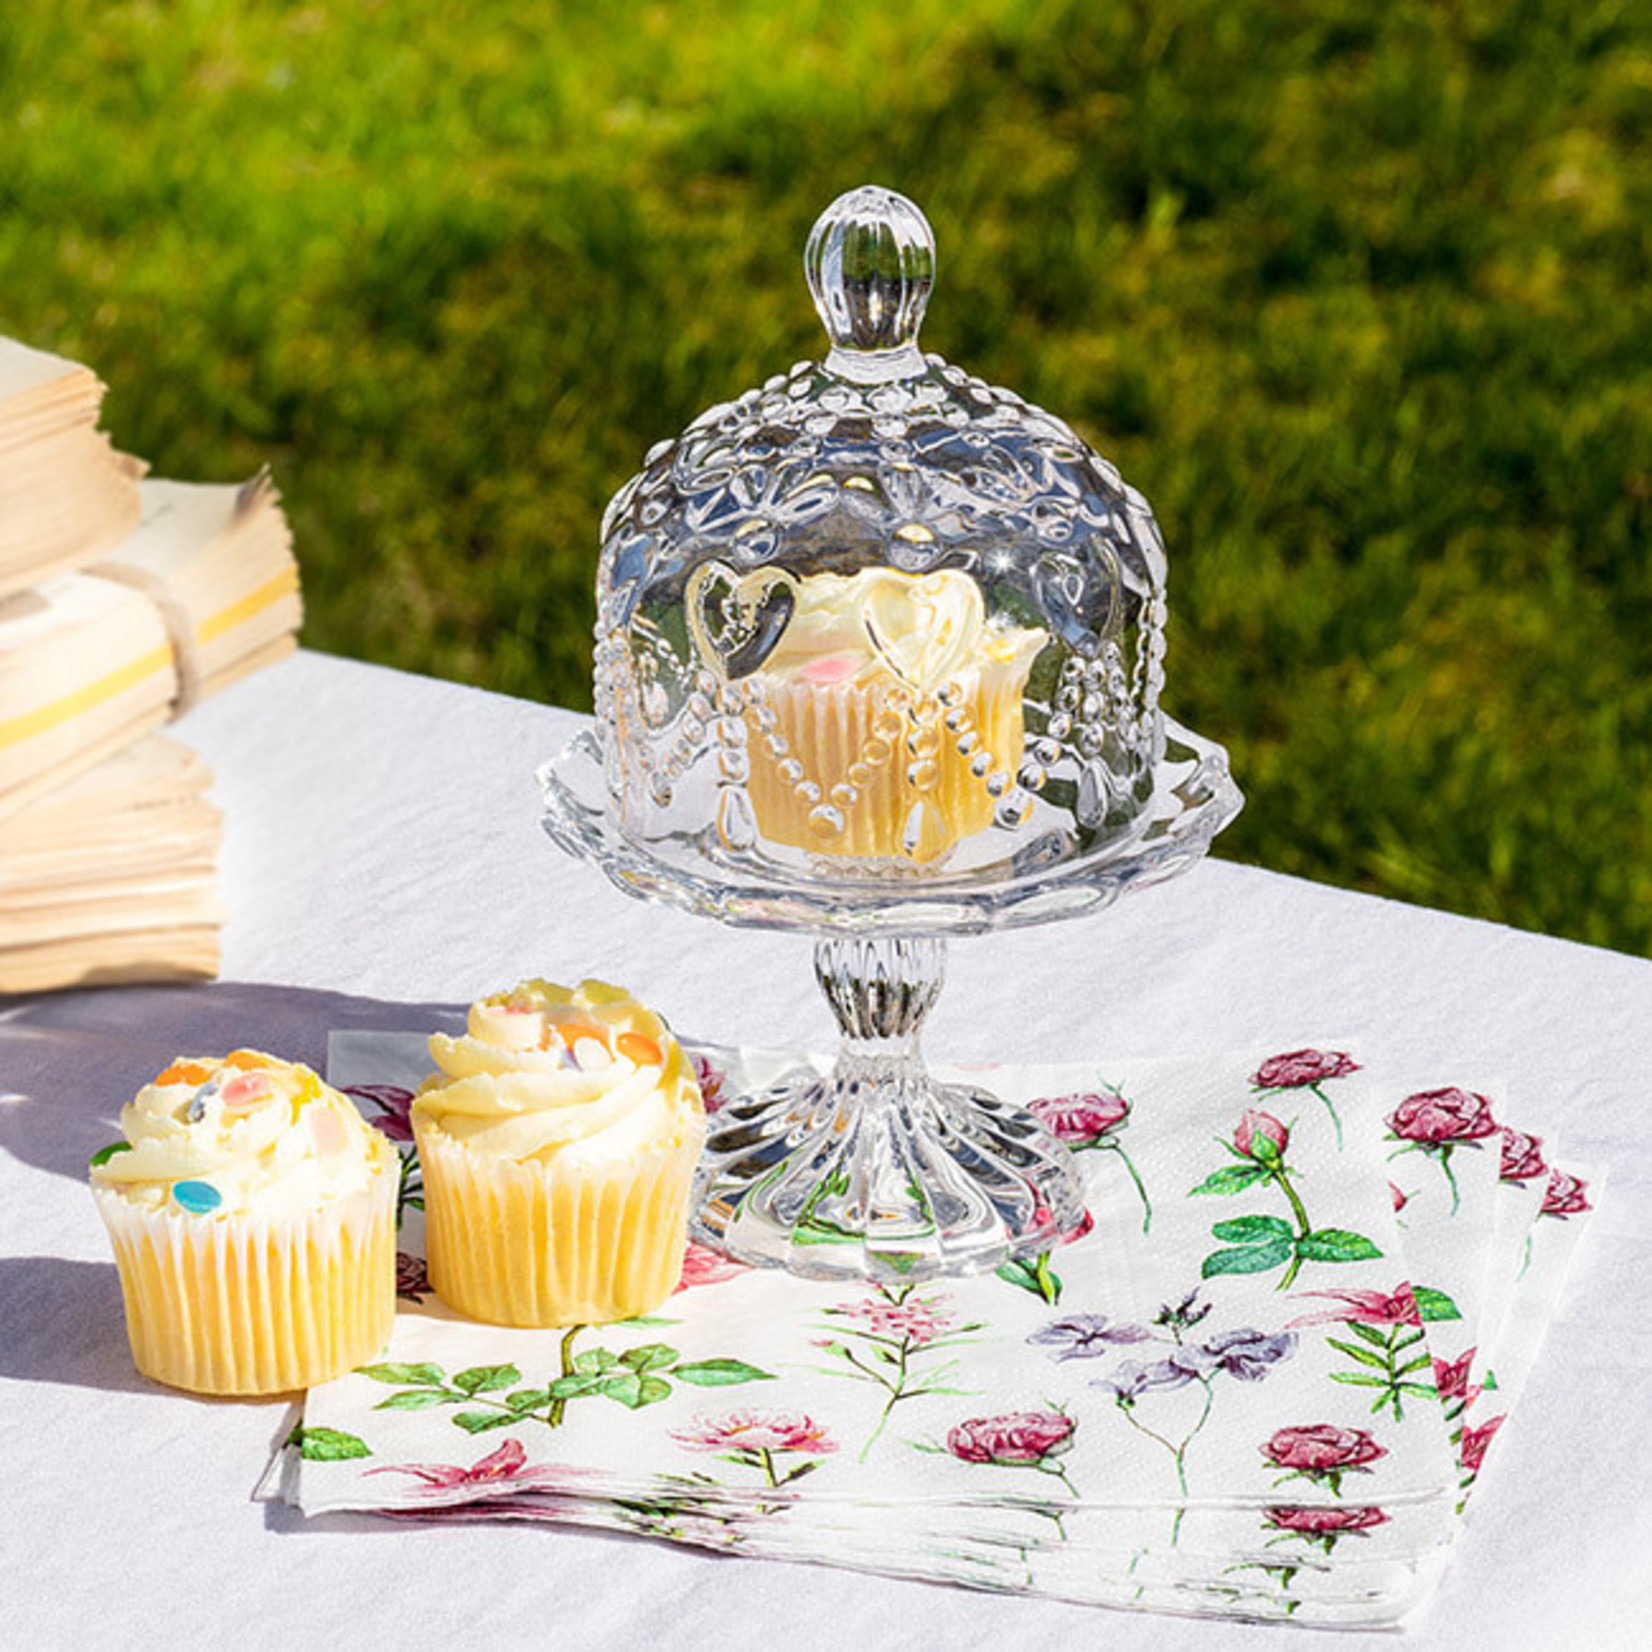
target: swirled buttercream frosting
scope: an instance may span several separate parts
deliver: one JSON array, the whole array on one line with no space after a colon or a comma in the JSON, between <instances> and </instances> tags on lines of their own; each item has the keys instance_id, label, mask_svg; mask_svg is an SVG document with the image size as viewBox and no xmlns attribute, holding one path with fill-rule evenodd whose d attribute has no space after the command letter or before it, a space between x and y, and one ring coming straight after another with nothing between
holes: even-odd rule
<instances>
[{"instance_id":1,"label":"swirled buttercream frosting","mask_svg":"<svg viewBox=\"0 0 1652 1652\"><path fill-rule=\"evenodd\" d=\"M698 1087L677 1043L660 1018L621 989L590 979L571 989L536 978L472 1004L465 1036L433 1035L429 1050L438 1069L426 1082L414 1104L414 1120L438 1126L444 1134L480 1153L574 1169L606 1167L704 1134L704 1114Z\"/></svg>"},{"instance_id":2,"label":"swirled buttercream frosting","mask_svg":"<svg viewBox=\"0 0 1652 1652\"><path fill-rule=\"evenodd\" d=\"M767 674L822 686L867 685L896 678L921 689L933 689L965 669L991 662L1030 662L1046 641L1044 633L988 620L979 586L967 575L953 569L917 576L878 566L852 575L818 574L795 582L793 614L763 668Z\"/></svg>"},{"instance_id":3,"label":"swirled buttercream frosting","mask_svg":"<svg viewBox=\"0 0 1652 1652\"><path fill-rule=\"evenodd\" d=\"M352 1104L309 1069L251 1049L238 1049L222 1058L179 1058L121 1110L122 1139L93 1157L92 1187L117 1191L137 1206L154 1209L170 1207L198 1216L228 1216L250 1211L273 1217L309 1211L328 1201L363 1190L395 1156L389 1141L365 1123Z\"/></svg>"}]
</instances>

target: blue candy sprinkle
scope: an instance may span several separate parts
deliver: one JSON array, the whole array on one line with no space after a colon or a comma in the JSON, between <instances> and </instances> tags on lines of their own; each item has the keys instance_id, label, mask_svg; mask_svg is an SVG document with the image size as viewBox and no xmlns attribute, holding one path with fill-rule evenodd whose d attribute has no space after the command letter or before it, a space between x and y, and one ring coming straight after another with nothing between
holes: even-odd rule
<instances>
[{"instance_id":1,"label":"blue candy sprinkle","mask_svg":"<svg viewBox=\"0 0 1652 1652\"><path fill-rule=\"evenodd\" d=\"M190 1213L201 1214L210 1212L222 1203L222 1195L211 1183L195 1180L182 1180L173 1185L172 1194L177 1203Z\"/></svg>"}]
</instances>

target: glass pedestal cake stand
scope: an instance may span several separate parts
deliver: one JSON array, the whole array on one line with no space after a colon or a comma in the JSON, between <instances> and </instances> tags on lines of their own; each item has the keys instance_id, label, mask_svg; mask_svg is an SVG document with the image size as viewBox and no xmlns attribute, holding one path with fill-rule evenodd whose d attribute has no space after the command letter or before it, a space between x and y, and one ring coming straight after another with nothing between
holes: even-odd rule
<instances>
[{"instance_id":1,"label":"glass pedestal cake stand","mask_svg":"<svg viewBox=\"0 0 1652 1652\"><path fill-rule=\"evenodd\" d=\"M818 858L792 871L768 859L730 854L709 831L639 842L622 832L610 807L598 737L583 733L540 771L546 831L565 851L593 861L626 893L736 925L814 934L816 975L840 1027L841 1047L830 1075L803 1069L756 1093L734 1097L715 1114L696 1189L695 1237L741 1260L815 1278L891 1282L984 1271L1047 1248L1078 1227L1084 1215L1081 1179L1071 1154L1031 1114L973 1086L940 1084L927 1073L920 1051L920 1029L942 986L947 940L1097 912L1124 892L1172 877L1196 863L1243 805L1222 748L1166 720L1166 746L1148 802L1123 833L1081 854L1056 830L996 862L953 872L852 876Z\"/></svg>"}]
</instances>

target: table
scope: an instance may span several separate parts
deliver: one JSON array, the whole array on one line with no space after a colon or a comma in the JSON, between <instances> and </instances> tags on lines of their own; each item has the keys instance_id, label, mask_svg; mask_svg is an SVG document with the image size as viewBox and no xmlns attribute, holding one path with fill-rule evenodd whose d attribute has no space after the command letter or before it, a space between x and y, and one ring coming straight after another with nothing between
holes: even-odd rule
<instances>
[{"instance_id":1,"label":"table","mask_svg":"<svg viewBox=\"0 0 1652 1652\"><path fill-rule=\"evenodd\" d=\"M328 1026L390 1024L421 1025L420 1003L460 1001L526 974L617 978L694 1034L728 1041L833 1043L805 938L734 930L629 900L555 850L538 827L534 768L581 725L573 713L304 652L197 708L175 730L211 762L228 824L223 873L230 909L222 982L206 988L112 990L0 1000L0 1646L156 1648L221 1639L243 1650L339 1643L359 1652L459 1636L469 1645L772 1647L1106 1647L1115 1652L1349 1645L1332 1634L1109 1613L798 1566L705 1556L639 1540L515 1527L419 1528L355 1517L310 1521L247 1496L290 1415L285 1404L193 1401L138 1379L127 1357L115 1271L84 1183L88 1153L115 1135L118 1106L180 1046L256 1042L319 1064ZM1538 1372L1508 1428L1437 1600L1405 1642L1421 1648L1640 1648L1651 1606L1652 1320L1643 1312L1652 1261L1652 963L1215 861L1092 918L956 945L928 1044L951 1059L991 1059L1006 1050L1154 1055L1268 1041L1353 1041L1378 1054L1509 1077L1520 1113L1563 1130L1566 1157L1609 1171L1612 1181Z\"/></svg>"}]
</instances>

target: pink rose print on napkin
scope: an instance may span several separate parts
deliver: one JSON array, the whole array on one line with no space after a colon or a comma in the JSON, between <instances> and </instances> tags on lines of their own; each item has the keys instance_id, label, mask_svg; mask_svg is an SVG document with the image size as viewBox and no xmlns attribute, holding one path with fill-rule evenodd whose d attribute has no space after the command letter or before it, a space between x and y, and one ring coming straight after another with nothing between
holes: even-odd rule
<instances>
[{"instance_id":1,"label":"pink rose print on napkin","mask_svg":"<svg viewBox=\"0 0 1652 1652\"><path fill-rule=\"evenodd\" d=\"M1345 1052L1302 1049L1276 1055L1265 1060L1251 1077L1251 1083L1260 1092L1274 1092L1293 1089L1308 1089L1320 1100L1333 1122L1338 1148L1343 1144L1342 1122L1333 1102L1322 1086L1332 1080L1347 1076L1359 1070L1359 1065Z\"/></svg>"},{"instance_id":2,"label":"pink rose print on napkin","mask_svg":"<svg viewBox=\"0 0 1652 1652\"><path fill-rule=\"evenodd\" d=\"M1055 1097L1034 1099L1027 1107L1058 1139L1075 1148L1092 1147L1121 1126L1129 1116L1130 1104L1120 1092L1108 1090Z\"/></svg>"},{"instance_id":3,"label":"pink rose print on napkin","mask_svg":"<svg viewBox=\"0 0 1652 1652\"><path fill-rule=\"evenodd\" d=\"M731 1411L719 1417L697 1417L693 1427L672 1431L672 1438L688 1449L717 1453L725 1461L761 1470L769 1487L778 1489L817 1469L822 1458L838 1449L825 1428L806 1413L747 1409ZM782 1470L775 1459L789 1455L803 1456L806 1460Z\"/></svg>"},{"instance_id":4,"label":"pink rose print on napkin","mask_svg":"<svg viewBox=\"0 0 1652 1652\"><path fill-rule=\"evenodd\" d=\"M1388 1454L1367 1431L1327 1424L1280 1428L1260 1449L1265 1460L1274 1467L1287 1471L1273 1483L1277 1486L1297 1477L1328 1485L1333 1495L1341 1496L1341 1478L1347 1472L1369 1472L1369 1465Z\"/></svg>"},{"instance_id":5,"label":"pink rose print on napkin","mask_svg":"<svg viewBox=\"0 0 1652 1652\"><path fill-rule=\"evenodd\" d=\"M514 1436L468 1467L445 1464L393 1464L367 1470L365 1474L408 1474L424 1482L420 1489L437 1494L461 1491L474 1496L508 1493L529 1485L574 1490L570 1483L583 1472L563 1465L528 1465L526 1450Z\"/></svg>"},{"instance_id":6,"label":"pink rose print on napkin","mask_svg":"<svg viewBox=\"0 0 1652 1652\"><path fill-rule=\"evenodd\" d=\"M1476 1350L1472 1347L1456 1361L1433 1360L1437 1394L1443 1402L1464 1401L1472 1400L1480 1390L1470 1384L1469 1379Z\"/></svg>"},{"instance_id":7,"label":"pink rose print on napkin","mask_svg":"<svg viewBox=\"0 0 1652 1652\"><path fill-rule=\"evenodd\" d=\"M964 1462L1005 1466L1042 1466L1048 1458L1062 1454L1071 1448L1076 1427L1073 1419L1060 1412L1020 1412L966 1420L948 1431L946 1445L951 1454Z\"/></svg>"},{"instance_id":8,"label":"pink rose print on napkin","mask_svg":"<svg viewBox=\"0 0 1652 1652\"><path fill-rule=\"evenodd\" d=\"M1360 1066L1344 1052L1305 1049L1274 1056L1263 1062L1250 1081L1259 1089L1307 1087L1332 1078L1346 1076L1358 1070Z\"/></svg>"},{"instance_id":9,"label":"pink rose print on napkin","mask_svg":"<svg viewBox=\"0 0 1652 1652\"><path fill-rule=\"evenodd\" d=\"M1551 1171L1546 1185L1539 1214L1563 1218L1586 1212L1592 1208L1586 1194L1587 1184L1581 1179L1556 1169Z\"/></svg>"},{"instance_id":10,"label":"pink rose print on napkin","mask_svg":"<svg viewBox=\"0 0 1652 1652\"><path fill-rule=\"evenodd\" d=\"M396 1296L419 1303L434 1290L429 1280L425 1259L398 1250L396 1254Z\"/></svg>"},{"instance_id":11,"label":"pink rose print on napkin","mask_svg":"<svg viewBox=\"0 0 1652 1652\"><path fill-rule=\"evenodd\" d=\"M1150 1232L1153 1215L1151 1201L1140 1175L1119 1138L1131 1114L1131 1101L1115 1086L1104 1084L1093 1090L1033 1099L1026 1108L1058 1140L1074 1152L1107 1152L1115 1156L1130 1177L1143 1208L1142 1233ZM1064 1283L1052 1266L1053 1249L1014 1258L997 1268L997 1277L1036 1296L1052 1306L1059 1303ZM1061 1243L1074 1243L1085 1237L1095 1224L1087 1210L1078 1229L1064 1236Z\"/></svg>"},{"instance_id":12,"label":"pink rose print on napkin","mask_svg":"<svg viewBox=\"0 0 1652 1652\"><path fill-rule=\"evenodd\" d=\"M1454 1087L1414 1093L1403 1100L1386 1121L1395 1138L1431 1146L1482 1139L1499 1132L1488 1097Z\"/></svg>"},{"instance_id":13,"label":"pink rose print on napkin","mask_svg":"<svg viewBox=\"0 0 1652 1652\"><path fill-rule=\"evenodd\" d=\"M1260 1162L1271 1162L1283 1156L1289 1144L1290 1130L1280 1119L1264 1111L1246 1108L1234 1132L1233 1143L1239 1155L1253 1158Z\"/></svg>"},{"instance_id":14,"label":"pink rose print on napkin","mask_svg":"<svg viewBox=\"0 0 1652 1652\"><path fill-rule=\"evenodd\" d=\"M1125 1167L1144 1209L1143 1232L1151 1231L1152 1205L1139 1173L1123 1147L1121 1136L1132 1112L1130 1100L1115 1086L1103 1085L1096 1090L1053 1097L1036 1098L1027 1104L1027 1108L1056 1138L1075 1152L1095 1151L1113 1153Z\"/></svg>"},{"instance_id":15,"label":"pink rose print on napkin","mask_svg":"<svg viewBox=\"0 0 1652 1652\"><path fill-rule=\"evenodd\" d=\"M1459 1190L1450 1161L1455 1150L1478 1150L1483 1139L1500 1134L1488 1097L1455 1087L1416 1092L1405 1098L1386 1120L1390 1140L1402 1143L1390 1156L1390 1160L1408 1151L1421 1151L1440 1164L1451 1191L1453 1215L1459 1208Z\"/></svg>"},{"instance_id":16,"label":"pink rose print on napkin","mask_svg":"<svg viewBox=\"0 0 1652 1652\"><path fill-rule=\"evenodd\" d=\"M1277 1542L1294 1535L1330 1554L1336 1543L1347 1536L1363 1534L1391 1518L1378 1507L1316 1508L1294 1506L1279 1506L1266 1509L1264 1515L1268 1527L1284 1535Z\"/></svg>"},{"instance_id":17,"label":"pink rose print on napkin","mask_svg":"<svg viewBox=\"0 0 1652 1652\"><path fill-rule=\"evenodd\" d=\"M1076 1421L1060 1410L1024 1411L966 1419L949 1430L943 1447L920 1445L919 1449L946 1453L962 1463L1030 1472L1058 1479L1076 1501L1079 1494L1059 1459L1073 1447ZM1065 1541L1066 1533L1062 1504L1039 1505L1028 1502L1025 1507L1050 1519Z\"/></svg>"},{"instance_id":18,"label":"pink rose print on napkin","mask_svg":"<svg viewBox=\"0 0 1652 1652\"><path fill-rule=\"evenodd\" d=\"M690 1239L686 1247L680 1280L673 1293L677 1294L692 1288L720 1283L751 1271L749 1266Z\"/></svg>"},{"instance_id":19,"label":"pink rose print on napkin","mask_svg":"<svg viewBox=\"0 0 1652 1652\"><path fill-rule=\"evenodd\" d=\"M1521 1182L1546 1174L1548 1169L1541 1152L1542 1142L1540 1138L1505 1126L1501 1131L1500 1180L1507 1182Z\"/></svg>"},{"instance_id":20,"label":"pink rose print on napkin","mask_svg":"<svg viewBox=\"0 0 1652 1652\"><path fill-rule=\"evenodd\" d=\"M727 1075L706 1057L699 1054L690 1054L689 1059L699 1087L705 1112L709 1116L718 1113L731 1099L727 1092Z\"/></svg>"},{"instance_id":21,"label":"pink rose print on napkin","mask_svg":"<svg viewBox=\"0 0 1652 1652\"><path fill-rule=\"evenodd\" d=\"M1470 1476L1477 1476L1481 1469L1487 1451L1494 1437L1506 1419L1504 1416L1496 1416L1478 1428L1464 1430L1459 1445L1460 1459L1464 1468Z\"/></svg>"}]
</instances>

